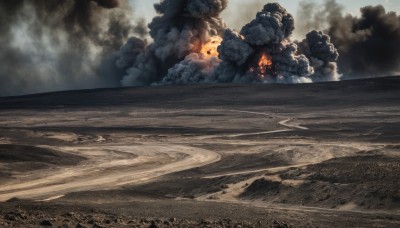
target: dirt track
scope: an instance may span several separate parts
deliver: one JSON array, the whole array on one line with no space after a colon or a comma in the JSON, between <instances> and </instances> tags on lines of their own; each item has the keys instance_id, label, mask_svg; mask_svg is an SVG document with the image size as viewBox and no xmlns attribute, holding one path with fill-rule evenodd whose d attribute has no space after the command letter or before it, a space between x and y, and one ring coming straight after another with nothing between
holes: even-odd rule
<instances>
[{"instance_id":1,"label":"dirt track","mask_svg":"<svg viewBox=\"0 0 400 228\"><path fill-rule=\"evenodd\" d=\"M5 201L15 197L26 199L46 200L59 198L68 193L72 192L97 189L96 190L112 189L118 186L144 182L163 175L205 165L220 160L220 155L214 152L208 150L191 147L168 144L164 145L156 145L117 146L75 147L58 148L62 151L82 156L88 159L84 164L70 168L64 168L57 170L49 170L48 173L42 171L38 179L27 180L22 183L9 183L0 187L0 200ZM109 151L114 151L125 153L131 153L138 156L132 159L121 157L116 158L110 155Z\"/></svg>"}]
</instances>

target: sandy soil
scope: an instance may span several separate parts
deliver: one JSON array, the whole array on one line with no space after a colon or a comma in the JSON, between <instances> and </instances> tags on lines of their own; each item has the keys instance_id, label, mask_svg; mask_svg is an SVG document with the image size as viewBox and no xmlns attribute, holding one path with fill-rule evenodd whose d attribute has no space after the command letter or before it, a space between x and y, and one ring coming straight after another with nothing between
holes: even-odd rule
<instances>
[{"instance_id":1,"label":"sandy soil","mask_svg":"<svg viewBox=\"0 0 400 228\"><path fill-rule=\"evenodd\" d=\"M306 85L214 85L179 87L140 88L67 92L0 99L0 202L0 226L34 227L50 223L54 226L69 226L106 227L127 226L148 227L154 225L161 227L220 227L224 226L243 227L396 227L400 225L400 105L400 79L396 77L378 79Z\"/></svg>"}]
</instances>

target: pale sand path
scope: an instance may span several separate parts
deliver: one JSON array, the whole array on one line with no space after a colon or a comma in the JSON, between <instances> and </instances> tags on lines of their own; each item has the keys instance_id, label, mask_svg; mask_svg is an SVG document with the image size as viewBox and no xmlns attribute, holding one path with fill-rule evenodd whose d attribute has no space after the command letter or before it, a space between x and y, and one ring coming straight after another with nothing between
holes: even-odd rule
<instances>
[{"instance_id":1,"label":"pale sand path","mask_svg":"<svg viewBox=\"0 0 400 228\"><path fill-rule=\"evenodd\" d=\"M213 151L187 146L167 144L151 145L118 146L94 147L75 147L61 148L61 150L68 152L76 152L76 154L90 158L87 163L83 165L71 168L62 169L55 173L42 178L36 179L21 183L16 183L0 186L0 201L5 201L14 197L39 200L53 199L71 192L90 190L115 189L122 185L138 183L144 182L163 175L209 164L220 160L221 156ZM139 156L131 159L125 159L115 160L111 157L104 156L104 150L114 150L124 152L130 152Z\"/></svg>"}]
</instances>

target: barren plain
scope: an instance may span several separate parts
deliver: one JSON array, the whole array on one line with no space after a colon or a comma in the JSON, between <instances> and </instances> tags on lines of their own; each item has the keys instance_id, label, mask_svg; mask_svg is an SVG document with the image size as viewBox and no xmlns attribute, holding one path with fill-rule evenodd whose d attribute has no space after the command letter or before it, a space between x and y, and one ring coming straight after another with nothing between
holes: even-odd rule
<instances>
[{"instance_id":1,"label":"barren plain","mask_svg":"<svg viewBox=\"0 0 400 228\"><path fill-rule=\"evenodd\" d=\"M400 77L384 78L300 85L200 85L192 86L110 89L62 92L16 97L0 98L0 227L36 227L40 226L71 227L400 227Z\"/></svg>"}]
</instances>

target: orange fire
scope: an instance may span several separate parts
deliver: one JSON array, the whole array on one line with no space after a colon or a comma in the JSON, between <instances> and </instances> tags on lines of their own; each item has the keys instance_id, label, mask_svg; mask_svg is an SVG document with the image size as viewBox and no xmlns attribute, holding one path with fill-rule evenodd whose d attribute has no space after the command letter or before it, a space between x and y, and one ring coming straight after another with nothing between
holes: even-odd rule
<instances>
[{"instance_id":1,"label":"orange fire","mask_svg":"<svg viewBox=\"0 0 400 228\"><path fill-rule=\"evenodd\" d=\"M264 77L266 75L267 71L267 70L271 68L273 63L272 64L272 60L268 57L269 56L265 53L264 52L258 62L259 74L260 76Z\"/></svg>"},{"instance_id":2,"label":"orange fire","mask_svg":"<svg viewBox=\"0 0 400 228\"><path fill-rule=\"evenodd\" d=\"M221 43L223 39L221 37L217 36L212 36L209 41L203 45L200 51L200 53L209 58L214 57L218 57L219 54L217 50L218 47Z\"/></svg>"}]
</instances>

